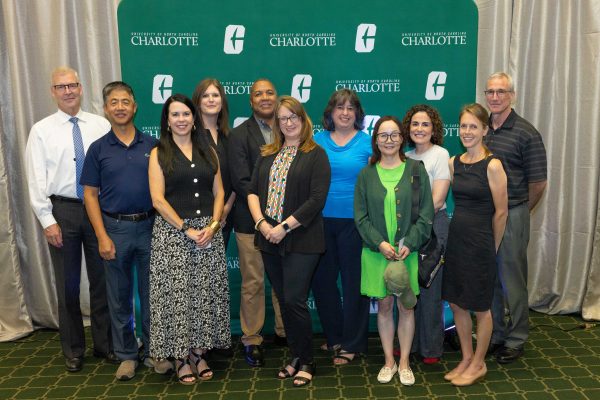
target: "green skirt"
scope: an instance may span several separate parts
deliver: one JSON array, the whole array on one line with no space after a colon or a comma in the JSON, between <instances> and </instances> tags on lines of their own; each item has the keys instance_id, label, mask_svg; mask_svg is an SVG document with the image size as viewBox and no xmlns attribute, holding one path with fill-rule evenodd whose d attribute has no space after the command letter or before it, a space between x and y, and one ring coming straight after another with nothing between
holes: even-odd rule
<instances>
[{"instance_id":1,"label":"green skirt","mask_svg":"<svg viewBox=\"0 0 600 400\"><path fill-rule=\"evenodd\" d=\"M381 299L392 294L387 291L384 279L384 272L387 266L388 262L382 254L363 247L361 257L361 294L371 297L379 298ZM418 252L412 252L404 261L409 273L411 287L416 296L419 294L418 275Z\"/></svg>"}]
</instances>

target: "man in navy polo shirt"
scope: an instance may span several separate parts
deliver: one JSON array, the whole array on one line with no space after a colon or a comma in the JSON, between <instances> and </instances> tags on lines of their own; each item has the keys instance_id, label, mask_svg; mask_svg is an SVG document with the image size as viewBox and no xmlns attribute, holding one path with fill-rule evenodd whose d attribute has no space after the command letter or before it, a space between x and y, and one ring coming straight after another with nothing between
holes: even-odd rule
<instances>
[{"instance_id":1,"label":"man in navy polo shirt","mask_svg":"<svg viewBox=\"0 0 600 400\"><path fill-rule=\"evenodd\" d=\"M115 352L121 362L116 373L117 380L129 380L135 376L135 370L138 365L138 345L134 332L133 301L133 265L137 266L137 280L140 301L144 350L146 357L149 350L150 309L149 304L149 270L151 239L154 216L148 181L148 163L150 151L157 143L156 139L141 133L134 125L133 120L137 109L132 88L126 83L118 81L107 84L103 89L104 111L111 124L111 131L100 139L91 144L86 157L80 182L84 186L84 200L86 209L98 240L99 254L104 261L108 302L112 326L112 335ZM154 366L149 358L144 364Z\"/></svg>"}]
</instances>

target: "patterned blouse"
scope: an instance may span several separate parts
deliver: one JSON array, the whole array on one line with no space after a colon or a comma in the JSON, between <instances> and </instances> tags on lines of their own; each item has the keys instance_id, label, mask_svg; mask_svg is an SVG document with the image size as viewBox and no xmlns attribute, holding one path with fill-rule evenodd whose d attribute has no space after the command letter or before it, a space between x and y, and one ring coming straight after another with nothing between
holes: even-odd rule
<instances>
[{"instance_id":1,"label":"patterned blouse","mask_svg":"<svg viewBox=\"0 0 600 400\"><path fill-rule=\"evenodd\" d=\"M278 222L282 221L283 206L284 200L287 176L290 167L297 153L297 146L286 146L281 148L274 161L270 170L268 194L265 214Z\"/></svg>"}]
</instances>

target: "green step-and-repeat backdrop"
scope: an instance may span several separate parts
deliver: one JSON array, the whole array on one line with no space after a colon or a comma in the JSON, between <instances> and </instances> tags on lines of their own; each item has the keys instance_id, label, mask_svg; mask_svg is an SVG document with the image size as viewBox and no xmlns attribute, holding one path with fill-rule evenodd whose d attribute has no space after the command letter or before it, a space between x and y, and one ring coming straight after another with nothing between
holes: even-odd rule
<instances>
[{"instance_id":1,"label":"green step-and-repeat backdrop","mask_svg":"<svg viewBox=\"0 0 600 400\"><path fill-rule=\"evenodd\" d=\"M191 97L197 83L207 77L215 77L224 85L230 109L230 125L237 126L250 116L249 93L253 81L264 76L274 83L279 94L290 94L301 101L314 122L315 130L320 130L323 111L330 94L341 87L357 91L366 113L365 130L370 134L379 116L392 114L402 118L408 108L416 103L426 103L438 108L445 123L445 146L453 155L461 151L458 130L458 113L461 106L475 100L478 14L473 0L404 0L400 1L314 0L287 2L268 0L233 0L211 1L179 0L122 0L118 10L119 39L123 80L134 88L138 105L136 124L142 131L158 138L160 132L160 114L164 101L173 93L183 93ZM231 239L228 254L231 300L232 329L234 334L240 334L239 317L240 274L235 241ZM312 297L308 302L312 310L315 331L321 330ZM269 300L265 332L272 332L272 314Z\"/></svg>"}]
</instances>

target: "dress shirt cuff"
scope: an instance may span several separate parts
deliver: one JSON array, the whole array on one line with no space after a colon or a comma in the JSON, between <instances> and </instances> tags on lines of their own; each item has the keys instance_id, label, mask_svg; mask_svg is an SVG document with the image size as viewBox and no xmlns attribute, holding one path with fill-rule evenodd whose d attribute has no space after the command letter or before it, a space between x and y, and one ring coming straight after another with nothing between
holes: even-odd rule
<instances>
[{"instance_id":1,"label":"dress shirt cuff","mask_svg":"<svg viewBox=\"0 0 600 400\"><path fill-rule=\"evenodd\" d=\"M49 215L40 216L39 219L43 229L45 229L50 226L57 223L57 222L52 214L47 214Z\"/></svg>"}]
</instances>

